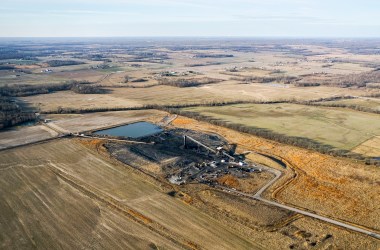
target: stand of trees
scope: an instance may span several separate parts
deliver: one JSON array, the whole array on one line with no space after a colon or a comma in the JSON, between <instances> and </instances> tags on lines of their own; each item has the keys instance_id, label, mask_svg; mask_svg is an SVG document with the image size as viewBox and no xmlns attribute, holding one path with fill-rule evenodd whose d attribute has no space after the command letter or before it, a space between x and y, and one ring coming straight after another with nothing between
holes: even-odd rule
<instances>
[{"instance_id":1,"label":"stand of trees","mask_svg":"<svg viewBox=\"0 0 380 250\"><path fill-rule=\"evenodd\" d=\"M209 78L205 78L195 79L197 78L189 79L183 79L185 78L177 79L173 79L163 78L158 80L159 84L183 88L184 87L193 87L206 84L209 84L221 82L221 80L217 79Z\"/></svg>"},{"instance_id":2,"label":"stand of trees","mask_svg":"<svg viewBox=\"0 0 380 250\"><path fill-rule=\"evenodd\" d=\"M71 89L73 92L81 94L102 94L106 93L106 90L94 85L88 85L76 84L72 86Z\"/></svg>"},{"instance_id":3,"label":"stand of trees","mask_svg":"<svg viewBox=\"0 0 380 250\"><path fill-rule=\"evenodd\" d=\"M77 61L73 60L51 60L46 62L50 67L57 67L64 66L77 65L84 64L84 62Z\"/></svg>"},{"instance_id":4,"label":"stand of trees","mask_svg":"<svg viewBox=\"0 0 380 250\"><path fill-rule=\"evenodd\" d=\"M17 85L5 86L0 88L0 96L11 97L18 97L29 96L33 95L46 94L58 91L72 90L75 92L79 93L81 92L86 94L89 93L103 93L106 91L94 90L98 87L90 87L91 82L85 81L70 81L65 83L53 84L49 84L27 85ZM82 87L87 85L89 87Z\"/></svg>"},{"instance_id":5,"label":"stand of trees","mask_svg":"<svg viewBox=\"0 0 380 250\"><path fill-rule=\"evenodd\" d=\"M231 80L243 81L245 83L254 83L252 82L259 83L268 83L275 82L287 84L294 83L299 80L299 78L291 76L278 76L264 77L254 76L251 76L247 77L232 77Z\"/></svg>"},{"instance_id":6,"label":"stand of trees","mask_svg":"<svg viewBox=\"0 0 380 250\"><path fill-rule=\"evenodd\" d=\"M35 114L31 112L27 112L23 111L21 107L14 102L11 98L5 97L0 97L0 129L13 126L22 123L35 120L36 119L36 115Z\"/></svg>"}]
</instances>

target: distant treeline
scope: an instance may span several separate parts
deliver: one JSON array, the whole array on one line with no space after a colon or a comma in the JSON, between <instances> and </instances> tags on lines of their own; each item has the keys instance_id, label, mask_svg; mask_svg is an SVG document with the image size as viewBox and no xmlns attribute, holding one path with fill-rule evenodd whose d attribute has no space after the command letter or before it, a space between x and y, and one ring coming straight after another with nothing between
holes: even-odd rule
<instances>
[{"instance_id":1,"label":"distant treeline","mask_svg":"<svg viewBox=\"0 0 380 250\"><path fill-rule=\"evenodd\" d=\"M78 84L74 84L71 88L72 91L76 93L83 94L103 94L108 92L106 90L95 85L88 85Z\"/></svg>"},{"instance_id":2,"label":"distant treeline","mask_svg":"<svg viewBox=\"0 0 380 250\"><path fill-rule=\"evenodd\" d=\"M50 67L57 67L64 66L77 65L84 64L84 62L72 60L51 60L46 62L49 66Z\"/></svg>"},{"instance_id":3,"label":"distant treeline","mask_svg":"<svg viewBox=\"0 0 380 250\"><path fill-rule=\"evenodd\" d=\"M247 100L245 101L241 100L233 101L208 101L196 103L172 104L151 104L139 106L131 107L102 107L81 109L67 108L63 108L61 107L57 110L40 112L45 114L64 113L85 113L102 112L117 111L138 110L151 109L166 110L195 107L205 106L206 107L221 106L241 104L271 104L288 103L292 103L302 105L312 105L312 103L317 102L331 100L338 100L344 98L353 98L348 96L342 96L344 97L321 98L313 100L306 102L301 102L291 99L286 99L270 101L251 101Z\"/></svg>"},{"instance_id":4,"label":"distant treeline","mask_svg":"<svg viewBox=\"0 0 380 250\"><path fill-rule=\"evenodd\" d=\"M35 57L35 53L28 52L24 52L17 50L7 49L1 48L0 51L0 60L18 59L25 60L33 60L37 61L38 59ZM39 56L43 56L45 55L41 55Z\"/></svg>"},{"instance_id":5,"label":"distant treeline","mask_svg":"<svg viewBox=\"0 0 380 250\"><path fill-rule=\"evenodd\" d=\"M365 87L369 83L376 83L380 82L380 69L377 69L372 71L356 74L351 74L344 76L340 77L329 83L329 85L337 86L342 87L350 87L354 86L359 87Z\"/></svg>"},{"instance_id":6,"label":"distant treeline","mask_svg":"<svg viewBox=\"0 0 380 250\"><path fill-rule=\"evenodd\" d=\"M57 91L69 90L73 84L69 83L60 83L58 84L49 84L27 85L23 85L21 84L17 85L5 86L0 88L0 96L17 97L36 95L41 94L45 94Z\"/></svg>"},{"instance_id":7,"label":"distant treeline","mask_svg":"<svg viewBox=\"0 0 380 250\"><path fill-rule=\"evenodd\" d=\"M380 85L375 83L380 83L380 69L376 69L371 71L355 74L351 74L327 77L316 80L311 76L311 80L306 77L300 80L296 84L296 86L317 86L321 85L328 86L344 88L352 87L367 88L380 88Z\"/></svg>"},{"instance_id":8,"label":"distant treeline","mask_svg":"<svg viewBox=\"0 0 380 250\"><path fill-rule=\"evenodd\" d=\"M11 98L5 97L0 97L0 129L13 126L22 123L35 120L36 119L36 115L35 114L31 112L27 112L23 111L21 107L14 102Z\"/></svg>"},{"instance_id":9,"label":"distant treeline","mask_svg":"<svg viewBox=\"0 0 380 250\"><path fill-rule=\"evenodd\" d=\"M235 80L244 82L245 83L268 83L275 82L287 84L293 83L299 80L299 78L298 77L288 76L278 76L264 77L254 76L250 76L248 77L232 77L231 80Z\"/></svg>"},{"instance_id":10,"label":"distant treeline","mask_svg":"<svg viewBox=\"0 0 380 250\"><path fill-rule=\"evenodd\" d=\"M211 78L202 78L196 79L198 78L186 79L182 79L184 78L178 79L173 79L163 78L158 80L159 84L163 85L167 85L177 87L183 88L184 87L193 87L206 84L209 84L221 82L223 80Z\"/></svg>"},{"instance_id":11,"label":"distant treeline","mask_svg":"<svg viewBox=\"0 0 380 250\"><path fill-rule=\"evenodd\" d=\"M193 57L198 58L223 58L234 57L234 55L230 54L209 54L203 53L201 54L197 54Z\"/></svg>"},{"instance_id":12,"label":"distant treeline","mask_svg":"<svg viewBox=\"0 0 380 250\"><path fill-rule=\"evenodd\" d=\"M223 63L219 62L207 62L205 63L197 63L189 64L185 64L185 67L196 67L207 66L216 65L220 65Z\"/></svg>"},{"instance_id":13,"label":"distant treeline","mask_svg":"<svg viewBox=\"0 0 380 250\"><path fill-rule=\"evenodd\" d=\"M0 65L0 70L13 70L16 68L12 65Z\"/></svg>"},{"instance_id":14,"label":"distant treeline","mask_svg":"<svg viewBox=\"0 0 380 250\"><path fill-rule=\"evenodd\" d=\"M322 85L320 83L304 82L296 82L295 81L294 86L299 87L314 87Z\"/></svg>"},{"instance_id":15,"label":"distant treeline","mask_svg":"<svg viewBox=\"0 0 380 250\"><path fill-rule=\"evenodd\" d=\"M0 96L11 97L19 97L35 95L44 94L48 94L53 92L71 90L76 93L87 94L101 94L106 92L106 90L100 88L99 86L91 85L90 86L91 82L85 81L69 81L69 82L54 84L47 84L25 85L20 85L22 84L17 85L5 86L0 88Z\"/></svg>"}]
</instances>

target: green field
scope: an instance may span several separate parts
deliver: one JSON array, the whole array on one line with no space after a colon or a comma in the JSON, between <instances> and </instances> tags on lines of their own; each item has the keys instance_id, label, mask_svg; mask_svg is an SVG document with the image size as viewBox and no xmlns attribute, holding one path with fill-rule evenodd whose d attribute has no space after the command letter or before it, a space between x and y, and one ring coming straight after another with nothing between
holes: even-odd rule
<instances>
[{"instance_id":1,"label":"green field","mask_svg":"<svg viewBox=\"0 0 380 250\"><path fill-rule=\"evenodd\" d=\"M265 128L274 132L290 136L302 137L314 140L334 147L340 149L350 150L356 146L373 137L380 134L380 115L374 114L335 108L319 107L281 103L279 104L248 104L232 105L216 107L201 107L185 108L182 110L195 112L231 123L239 124L251 127Z\"/></svg>"}]
</instances>

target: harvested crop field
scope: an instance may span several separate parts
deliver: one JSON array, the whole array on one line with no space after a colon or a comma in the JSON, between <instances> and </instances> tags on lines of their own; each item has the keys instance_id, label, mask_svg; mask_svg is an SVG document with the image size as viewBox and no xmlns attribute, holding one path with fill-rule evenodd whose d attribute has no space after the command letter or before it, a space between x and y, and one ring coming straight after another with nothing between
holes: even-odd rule
<instances>
[{"instance_id":1,"label":"harvested crop field","mask_svg":"<svg viewBox=\"0 0 380 250\"><path fill-rule=\"evenodd\" d=\"M0 152L1 164L0 168L1 174L0 180L2 187L0 192L3 208L0 217L0 244L6 248L15 248L31 245L40 248L85 248L91 246L97 248L167 248L200 247L209 249L216 246L220 249L253 249L258 247L253 241L247 240L221 223L183 202L168 195L156 185L154 181L126 166L117 164L110 160L97 154L86 146L76 140L61 139L54 141Z\"/></svg>"},{"instance_id":2,"label":"harvested crop field","mask_svg":"<svg viewBox=\"0 0 380 250\"><path fill-rule=\"evenodd\" d=\"M353 152L361 154L372 157L380 157L380 136L376 136L372 138L359 145L353 149Z\"/></svg>"},{"instance_id":3,"label":"harvested crop field","mask_svg":"<svg viewBox=\"0 0 380 250\"><path fill-rule=\"evenodd\" d=\"M55 137L59 134L58 133L42 125L32 126L20 127L15 129L11 129L5 130L0 132L0 149L22 145L48 139Z\"/></svg>"},{"instance_id":4,"label":"harvested crop field","mask_svg":"<svg viewBox=\"0 0 380 250\"><path fill-rule=\"evenodd\" d=\"M263 128L283 135L290 136L307 138L340 149L350 150L360 144L376 135L380 135L380 115L336 108L318 107L284 103L277 104L247 104L231 105L215 107L199 107L185 108L182 110L194 112L230 123L242 125L249 127ZM371 126L362 126L365 124L371 124Z\"/></svg>"},{"instance_id":5,"label":"harvested crop field","mask_svg":"<svg viewBox=\"0 0 380 250\"><path fill-rule=\"evenodd\" d=\"M73 110L82 109L89 110L99 108L120 108L139 107L141 106L138 102L124 98L119 98L106 94L78 94L71 91L62 91L54 93L39 95L25 97L19 98L24 102L35 108L39 109L44 112L57 112L58 109L63 107L66 109L75 109Z\"/></svg>"}]
</instances>

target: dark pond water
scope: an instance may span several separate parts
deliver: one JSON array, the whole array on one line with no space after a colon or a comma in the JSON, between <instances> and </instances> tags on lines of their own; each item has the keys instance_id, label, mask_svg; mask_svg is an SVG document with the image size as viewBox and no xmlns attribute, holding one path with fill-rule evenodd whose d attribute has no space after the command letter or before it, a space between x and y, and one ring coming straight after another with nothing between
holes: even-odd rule
<instances>
[{"instance_id":1,"label":"dark pond water","mask_svg":"<svg viewBox=\"0 0 380 250\"><path fill-rule=\"evenodd\" d=\"M151 123L147 122L139 122L131 124L130 124L117 127L98 131L93 134L101 135L116 136L120 136L134 138L138 138L147 136L162 132L163 130L159 127Z\"/></svg>"}]
</instances>

